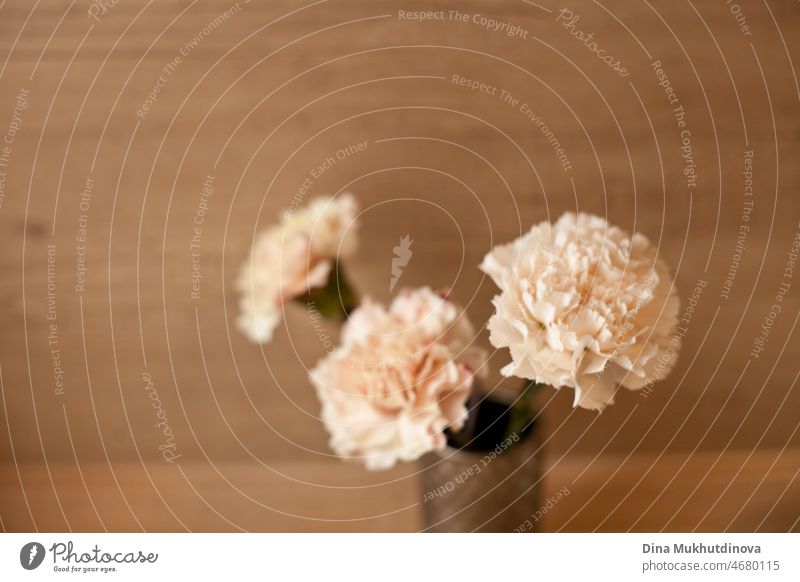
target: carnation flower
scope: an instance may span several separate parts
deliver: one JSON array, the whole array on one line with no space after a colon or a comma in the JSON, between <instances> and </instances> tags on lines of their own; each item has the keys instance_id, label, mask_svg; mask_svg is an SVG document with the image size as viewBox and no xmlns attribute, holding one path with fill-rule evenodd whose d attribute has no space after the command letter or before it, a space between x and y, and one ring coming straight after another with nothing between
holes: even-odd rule
<instances>
[{"instance_id":1,"label":"carnation flower","mask_svg":"<svg viewBox=\"0 0 800 582\"><path fill-rule=\"evenodd\" d=\"M242 266L236 287L240 294L240 315L237 321L238 326L252 341L262 343L271 340L274 329L280 321L284 303L308 293L313 289L324 287L331 277L336 261L351 254L354 250L355 240L353 236L344 237L355 222L357 206L354 196L346 193L340 196L316 198L305 208L285 213L280 223L257 234L249 259Z\"/></svg>"},{"instance_id":2,"label":"carnation flower","mask_svg":"<svg viewBox=\"0 0 800 582\"><path fill-rule=\"evenodd\" d=\"M387 469L398 460L411 461L432 450L440 450L446 446L445 428L460 430L467 416L466 402L476 376L485 374L486 352L469 345L474 336L474 330L462 309L447 299L435 294L429 287L400 293L388 309L367 299L351 315L343 330L342 345L322 360L309 374L322 403L322 418L331 436L330 446L338 455L362 460L369 469Z\"/></svg>"},{"instance_id":3,"label":"carnation flower","mask_svg":"<svg viewBox=\"0 0 800 582\"><path fill-rule=\"evenodd\" d=\"M502 369L502 375L521 377L558 388L565 386L575 389L574 406L599 410L612 403L617 385L635 390L665 377L673 367L681 340L675 335L679 303L668 269L642 234L630 235L601 218L585 214L566 213L553 225L544 221L510 244L495 247L483 260L480 268L491 277L502 292L492 300L496 310L488 323L491 344L499 348L509 348L512 361Z\"/></svg>"}]
</instances>

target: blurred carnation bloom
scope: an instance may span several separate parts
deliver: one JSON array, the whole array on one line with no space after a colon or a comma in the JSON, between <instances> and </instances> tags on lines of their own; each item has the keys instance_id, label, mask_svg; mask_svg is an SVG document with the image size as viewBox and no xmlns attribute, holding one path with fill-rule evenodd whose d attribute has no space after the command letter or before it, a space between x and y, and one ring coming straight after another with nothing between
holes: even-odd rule
<instances>
[{"instance_id":1,"label":"blurred carnation bloom","mask_svg":"<svg viewBox=\"0 0 800 582\"><path fill-rule=\"evenodd\" d=\"M675 334L678 321L679 302L669 271L645 236L638 234L631 236L602 218L582 213L566 213L554 224L542 222L511 243L495 247L483 260L480 268L491 277L502 292L493 299L495 311L488 324L492 346L509 349L512 361L500 371L506 376L516 376L558 388L565 386L575 389L574 406L599 410L612 403L617 385L636 390L663 378L670 372L677 358L680 340Z\"/></svg>"},{"instance_id":2,"label":"blurred carnation bloom","mask_svg":"<svg viewBox=\"0 0 800 582\"><path fill-rule=\"evenodd\" d=\"M272 339L274 329L279 324L284 304L332 283L334 294L339 281L331 281L333 273L338 275L338 261L352 254L357 243L353 234L358 207L353 195L346 193L336 197L320 197L312 200L307 207L285 213L280 223L257 234L250 256L242 266L237 282L237 289L240 294L240 315L237 321L238 328L254 342L264 343ZM338 302L338 297L332 299Z\"/></svg>"},{"instance_id":3,"label":"blurred carnation bloom","mask_svg":"<svg viewBox=\"0 0 800 582\"><path fill-rule=\"evenodd\" d=\"M362 461L367 468L375 470L391 468L398 460L411 461L430 451L443 449L446 445L445 428L460 430L467 416L466 401L477 377L485 376L487 355L484 350L470 346L475 334L472 326L462 308L425 287L415 290L404 290L394 300L388 309L367 299L351 315L343 330L342 345L320 361L310 375L322 404L322 418L331 436L330 445L338 455Z\"/></svg>"}]
</instances>

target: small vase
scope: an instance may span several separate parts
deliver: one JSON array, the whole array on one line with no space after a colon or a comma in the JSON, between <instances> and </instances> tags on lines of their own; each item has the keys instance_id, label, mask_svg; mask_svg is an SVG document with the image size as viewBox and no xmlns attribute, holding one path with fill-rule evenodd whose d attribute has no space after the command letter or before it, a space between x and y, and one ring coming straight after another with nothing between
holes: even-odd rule
<instances>
[{"instance_id":1,"label":"small vase","mask_svg":"<svg viewBox=\"0 0 800 582\"><path fill-rule=\"evenodd\" d=\"M519 432L509 432L513 414L509 404L485 399L473 409L471 424L465 430L466 434L449 435L449 446L443 450L426 455L422 460L422 511L424 523L422 530L430 532L508 532L531 531L535 529L534 517L540 508L539 494L540 476L540 440L537 436L536 423L532 422Z\"/></svg>"}]
</instances>

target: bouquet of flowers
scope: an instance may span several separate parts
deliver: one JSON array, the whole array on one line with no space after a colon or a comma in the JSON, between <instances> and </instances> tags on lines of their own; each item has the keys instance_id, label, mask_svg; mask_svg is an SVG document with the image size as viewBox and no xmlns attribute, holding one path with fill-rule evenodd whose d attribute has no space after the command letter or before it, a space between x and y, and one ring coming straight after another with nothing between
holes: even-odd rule
<instances>
[{"instance_id":1,"label":"bouquet of flowers","mask_svg":"<svg viewBox=\"0 0 800 582\"><path fill-rule=\"evenodd\" d=\"M487 352L473 344L476 332L466 312L447 291L435 291L428 287L401 290L387 307L366 297L359 300L345 275L344 263L355 251L355 238L344 236L357 226L358 205L351 194L315 199L306 207L287 212L280 223L258 235L238 279L241 313L237 324L250 340L262 343L270 341L288 301L312 302L322 315L343 322L340 343L309 374L322 406L321 417L330 436L330 447L342 458L359 461L370 469L388 469L398 461L411 461L450 445L467 447L487 434L487 423L477 423L484 395L479 393L487 373ZM613 402L619 387L637 391L665 377L675 364L679 301L668 269L644 235L627 233L595 215L566 213L554 223L541 222L512 242L491 249L480 265L500 290L493 299L494 313L487 323L492 346L508 349L509 361L501 370L502 376L520 378L519 395L491 421L493 442L513 434L520 441L537 415L533 399L541 385L574 390L574 406L599 411Z\"/></svg>"}]
</instances>

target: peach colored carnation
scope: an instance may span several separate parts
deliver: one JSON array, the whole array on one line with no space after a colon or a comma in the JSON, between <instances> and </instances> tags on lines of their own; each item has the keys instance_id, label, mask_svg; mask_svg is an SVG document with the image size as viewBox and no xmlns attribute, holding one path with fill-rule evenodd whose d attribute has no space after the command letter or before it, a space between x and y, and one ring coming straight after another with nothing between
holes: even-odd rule
<instances>
[{"instance_id":1,"label":"peach colored carnation","mask_svg":"<svg viewBox=\"0 0 800 582\"><path fill-rule=\"evenodd\" d=\"M490 275L502 292L492 300L496 310L489 322L490 340L495 347L510 349L511 361L501 372L507 376L517 376L559 388L565 386L575 389L574 405L598 410L612 403L617 385L635 390L666 376L674 365L681 340L675 335L679 303L669 271L647 239L638 233L631 236L594 215L566 213L554 225L544 221L510 244L495 247L484 259L481 269Z\"/></svg>"},{"instance_id":2,"label":"peach colored carnation","mask_svg":"<svg viewBox=\"0 0 800 582\"><path fill-rule=\"evenodd\" d=\"M369 469L387 469L399 460L411 461L432 450L440 450L446 446L444 428L461 429L467 414L465 404L476 376L485 374L486 352L470 346L475 331L461 308L427 288L402 292L388 309L367 299L351 316L343 331L343 344L322 360L309 374L322 403L322 418L331 436L330 445L338 455L363 461Z\"/></svg>"},{"instance_id":3,"label":"peach colored carnation","mask_svg":"<svg viewBox=\"0 0 800 582\"><path fill-rule=\"evenodd\" d=\"M237 289L240 293L240 315L237 321L238 326L252 341L263 343L271 339L275 328L280 321L284 303L306 293L311 289L325 285L331 272L334 261L352 254L356 238L347 232L353 230L358 208L354 197L347 193L340 196L316 198L306 207L285 215L280 223L259 233L253 246L250 256L242 266L237 283Z\"/></svg>"}]
</instances>

